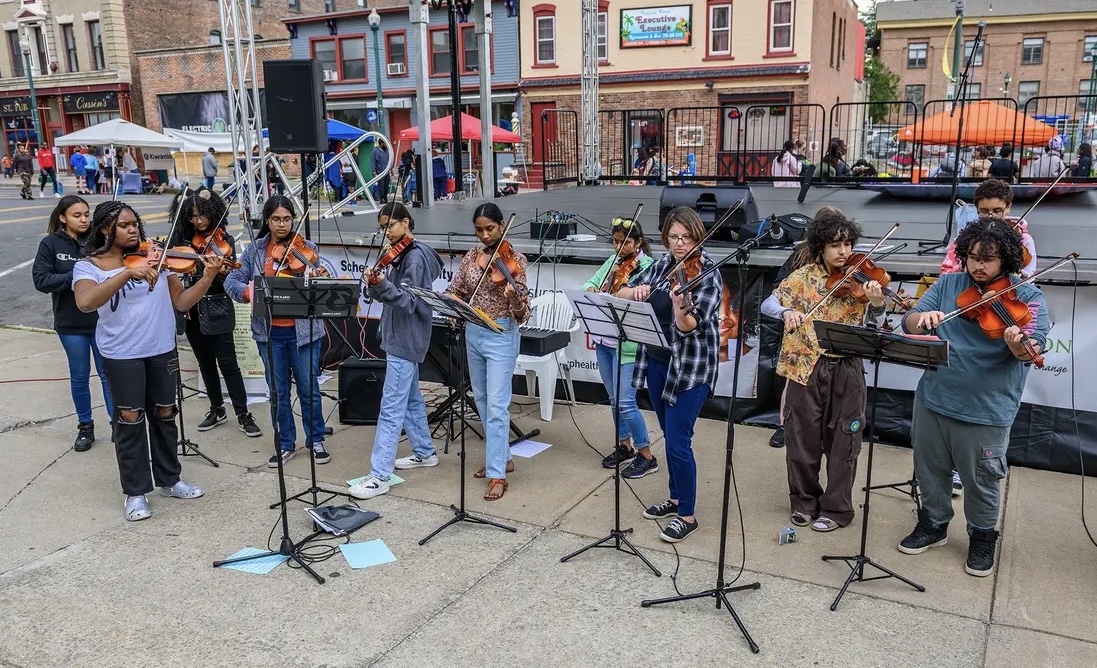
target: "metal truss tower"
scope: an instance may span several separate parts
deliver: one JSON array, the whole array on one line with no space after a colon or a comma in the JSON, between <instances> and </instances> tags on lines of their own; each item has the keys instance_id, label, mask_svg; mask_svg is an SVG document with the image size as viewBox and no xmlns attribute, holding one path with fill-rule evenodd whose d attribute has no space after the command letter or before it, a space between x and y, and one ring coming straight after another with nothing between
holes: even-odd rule
<instances>
[{"instance_id":1,"label":"metal truss tower","mask_svg":"<svg viewBox=\"0 0 1097 668\"><path fill-rule=\"evenodd\" d=\"M598 164L599 150L599 97L598 93L599 83L597 41L597 23L598 7L597 0L582 0L582 15L581 19L582 35L581 106L582 141L582 153L581 176L584 184L596 183L601 173Z\"/></svg>"}]
</instances>

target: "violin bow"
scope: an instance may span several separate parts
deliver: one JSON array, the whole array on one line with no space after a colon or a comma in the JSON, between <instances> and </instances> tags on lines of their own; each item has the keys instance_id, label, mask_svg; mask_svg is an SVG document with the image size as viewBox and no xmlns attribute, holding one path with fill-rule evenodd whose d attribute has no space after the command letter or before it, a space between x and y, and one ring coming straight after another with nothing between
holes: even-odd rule
<instances>
[{"instance_id":1,"label":"violin bow","mask_svg":"<svg viewBox=\"0 0 1097 668\"><path fill-rule=\"evenodd\" d=\"M167 236L167 243L170 243L177 228L188 192L190 186L184 186L183 190L180 195L179 204L175 212L172 223ZM155 269L158 275L160 274L167 256L167 252L162 252ZM151 293L153 288L149 288Z\"/></svg>"},{"instance_id":2,"label":"violin bow","mask_svg":"<svg viewBox=\"0 0 1097 668\"><path fill-rule=\"evenodd\" d=\"M494 246L488 261L475 288L466 302L471 305L474 298L483 284L486 277L490 274L492 265L496 259L499 247L506 238L516 217L516 213L512 213L505 226L501 236Z\"/></svg>"},{"instance_id":3,"label":"violin bow","mask_svg":"<svg viewBox=\"0 0 1097 668\"><path fill-rule=\"evenodd\" d=\"M610 265L610 269L604 278L602 283L599 287L599 292L605 290L608 286L612 285L612 274L613 268L619 263L624 244L623 241L621 247L617 249L614 254L613 261ZM641 201L637 206L631 221L635 225L644 206ZM627 230L625 233L625 241L629 238ZM611 233L610 238L613 239L613 230L611 224Z\"/></svg>"},{"instance_id":4,"label":"violin bow","mask_svg":"<svg viewBox=\"0 0 1097 668\"><path fill-rule=\"evenodd\" d=\"M1018 222L1025 219L1046 197L1053 189L1065 176L1070 168L1069 165L1065 165L1056 178L1037 199L1017 220Z\"/></svg>"},{"instance_id":5,"label":"violin bow","mask_svg":"<svg viewBox=\"0 0 1097 668\"><path fill-rule=\"evenodd\" d=\"M851 267L847 269L844 267L846 274L850 276L858 270L863 263L867 261L874 252L900 227L900 223L895 223L891 229L868 251L864 253L861 259ZM844 278L828 292L805 314L805 318L809 317L824 303L846 282Z\"/></svg>"},{"instance_id":6,"label":"violin bow","mask_svg":"<svg viewBox=\"0 0 1097 668\"><path fill-rule=\"evenodd\" d=\"M286 256L292 249L292 245L294 241L300 234L300 230L309 211L305 209L295 224L290 233L283 241L279 242L285 246L286 252L283 256L283 260L272 264L272 266L276 272L281 270L285 265Z\"/></svg>"},{"instance_id":7,"label":"violin bow","mask_svg":"<svg viewBox=\"0 0 1097 668\"><path fill-rule=\"evenodd\" d=\"M938 327L942 324L978 307L983 305L1009 292L1013 292L1019 287L1033 283L1041 276L1063 265L1073 261L1079 257L1079 253L1075 252L1066 256L1043 269L1034 273L1033 275L1018 282L1002 290L985 296L979 300L965 307L959 308L945 315L937 326Z\"/></svg>"},{"instance_id":8,"label":"violin bow","mask_svg":"<svg viewBox=\"0 0 1097 668\"><path fill-rule=\"evenodd\" d=\"M745 199L740 199L717 220L714 224L697 243L693 249L683 258L673 265L667 273L652 289L660 289L664 283L668 283L674 276L679 268L684 267L685 263L690 260L693 256L701 252L703 244L714 235L717 230L726 222L744 205Z\"/></svg>"}]
</instances>

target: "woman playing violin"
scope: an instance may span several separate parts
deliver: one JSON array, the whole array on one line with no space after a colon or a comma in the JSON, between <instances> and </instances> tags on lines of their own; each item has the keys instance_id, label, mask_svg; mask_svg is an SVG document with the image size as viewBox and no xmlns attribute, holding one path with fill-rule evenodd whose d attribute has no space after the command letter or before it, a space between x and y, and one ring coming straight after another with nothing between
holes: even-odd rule
<instances>
[{"instance_id":1,"label":"woman playing violin","mask_svg":"<svg viewBox=\"0 0 1097 668\"><path fill-rule=\"evenodd\" d=\"M850 324L882 322L885 302L881 285L872 279L863 284L867 304L848 294L831 296L819 305L828 293L827 282L836 273L842 274L862 231L859 225L834 207L823 207L806 230L807 248L811 261L792 272L773 292L781 308L778 314L786 325L776 373L787 379L784 418L786 457L792 523L825 533L848 525L854 518L852 489L861 442L867 393L861 360L825 353L819 345L811 320L817 319ZM818 475L824 453L827 459L827 489L821 487ZM819 304L812 319L805 315Z\"/></svg>"},{"instance_id":2,"label":"woman playing violin","mask_svg":"<svg viewBox=\"0 0 1097 668\"><path fill-rule=\"evenodd\" d=\"M618 396L617 380L617 340L592 336L601 379L610 397L610 407L614 406L614 396L618 397L618 446L602 460L602 466L611 469L626 465L635 457L635 448L648 449L650 442L647 426L636 404L636 390L631 383L636 359L637 345L631 342L622 343L620 377L623 382ZM650 247L639 224L633 220L616 218L610 227L614 252L582 287L586 291L614 293L654 263Z\"/></svg>"},{"instance_id":3,"label":"woman playing violin","mask_svg":"<svg viewBox=\"0 0 1097 668\"><path fill-rule=\"evenodd\" d=\"M469 371L476 406L485 425L486 451L485 467L476 472L473 477L489 479L484 499L489 501L501 498L509 486L505 475L514 470L509 445L509 406L511 399L511 381L519 349L520 337L518 326L529 318L529 303L525 271L527 263L524 255L512 249L503 238L504 226L503 214L497 205L489 202L479 206L473 213L474 232L482 245L465 254L446 292L465 300L494 320L503 329L501 334L470 323L464 330ZM496 266L486 266L497 247L506 244L511 266L517 268L509 280L496 281L494 276L483 277L485 272L498 271Z\"/></svg>"},{"instance_id":4,"label":"woman playing violin","mask_svg":"<svg viewBox=\"0 0 1097 668\"><path fill-rule=\"evenodd\" d=\"M262 433L247 408L247 396L234 342L233 331L235 320L231 309L227 318L213 319L212 300L228 300L224 288L224 277L229 269L226 265L197 305L187 312L185 333L195 355L210 403L210 409L201 423L197 427L198 431L208 431L227 421L218 366L224 379L240 429L247 437L260 437ZM173 203L169 219L179 218L175 239L169 246L189 244L199 253L221 255L228 262L235 262L235 239L224 230L228 207L219 196L208 189L202 188L181 200L178 196ZM194 273L184 276L184 283L197 281L198 275ZM206 313L205 319L199 315L204 309ZM213 250L222 246L223 250Z\"/></svg>"},{"instance_id":5,"label":"woman playing violin","mask_svg":"<svg viewBox=\"0 0 1097 668\"><path fill-rule=\"evenodd\" d=\"M616 294L619 298L650 301L671 349L664 349L640 344L631 384L639 389L646 380L649 397L664 435L669 473L669 499L645 510L644 517L650 519L674 518L660 536L666 542L680 542L699 527L694 514L697 491L696 463L692 449L692 435L702 407L714 390L718 370L720 303L723 286L718 272L714 271L700 279L700 274L714 264L699 244L705 233L704 225L696 212L689 207L677 207L667 214L662 229L662 243L669 252L653 263ZM637 455L621 474L627 478L639 478L658 471L658 463L649 448L636 443ZM685 293L674 294L683 278L687 281L700 280ZM672 270L681 265L688 267L680 273Z\"/></svg>"},{"instance_id":6,"label":"woman playing violin","mask_svg":"<svg viewBox=\"0 0 1097 668\"><path fill-rule=\"evenodd\" d=\"M145 264L126 266L122 256L138 248L145 238L143 225L133 208L121 201L107 201L96 206L89 231L86 258L74 265L72 282L77 307L84 312L98 311L96 339L115 406L115 446L122 488L125 495L124 518L130 521L142 520L152 515L146 495L158 486L163 496L191 499L203 496L203 489L180 478L181 468L177 454L176 397L179 363L176 348L175 311L186 311L193 307L212 285L224 262L218 257L203 257L203 278L187 289L177 275Z\"/></svg>"},{"instance_id":7,"label":"woman playing violin","mask_svg":"<svg viewBox=\"0 0 1097 668\"><path fill-rule=\"evenodd\" d=\"M389 480L394 470L437 466L438 460L429 429L425 403L419 387L419 365L425 360L432 332L432 315L430 306L422 302L409 290L408 285L430 290L442 271L442 260L433 249L413 237L414 221L404 203L390 202L383 205L377 216L378 224L389 244L388 251L372 266L363 271L363 291L367 297L379 300L383 305L379 330L382 348L386 354L386 374L371 456L371 470L364 480L348 489L355 498L366 499L386 493L390 487ZM396 456L402 430L406 431L413 454L398 460Z\"/></svg>"},{"instance_id":8,"label":"woman playing violin","mask_svg":"<svg viewBox=\"0 0 1097 668\"><path fill-rule=\"evenodd\" d=\"M1046 345L1049 323L1044 295L1033 285L1022 285L1001 298L1019 300L1034 315L1025 327L1007 326L1001 339L988 337L978 322L961 316L943 323L944 311L954 310L965 291L983 286L1005 277L1010 285L1018 282L1023 259L1021 238L1003 221L985 217L968 225L957 237L956 252L966 271L941 275L902 322L905 331L916 334L936 329L936 334L950 343L949 365L923 374L915 393L912 429L915 470L921 487L922 507L915 530L900 542L898 550L912 555L947 543L947 526L953 516L951 470L957 471L965 488L964 507L969 539L966 573L981 577L993 573L1000 502L999 482L1006 474L1006 452L1012 424L1016 416L1034 352L1038 354Z\"/></svg>"},{"instance_id":9,"label":"woman playing violin","mask_svg":"<svg viewBox=\"0 0 1097 668\"><path fill-rule=\"evenodd\" d=\"M279 456L284 463L296 454L296 426L291 405L290 378L292 374L302 409L306 445L311 448L317 464L325 464L332 460L324 445L326 427L323 416L317 369L310 366L320 361L320 341L324 336L323 322L317 319L312 327L307 319L267 318L265 306L259 305L253 310L251 329L264 365L268 387L275 387L278 397L277 406L272 406L272 419L276 419L279 432L279 453L271 456L267 466L277 468ZM276 195L266 200L262 212L263 225L255 242L244 250L240 258L241 267L232 271L224 280L225 291L237 302L249 302L253 300L254 287L251 282L256 275L271 276L285 272L296 247L304 248L308 260L318 256L318 248L312 243L294 233L295 212L293 202L285 196ZM268 355L267 346L268 338L274 355Z\"/></svg>"}]
</instances>

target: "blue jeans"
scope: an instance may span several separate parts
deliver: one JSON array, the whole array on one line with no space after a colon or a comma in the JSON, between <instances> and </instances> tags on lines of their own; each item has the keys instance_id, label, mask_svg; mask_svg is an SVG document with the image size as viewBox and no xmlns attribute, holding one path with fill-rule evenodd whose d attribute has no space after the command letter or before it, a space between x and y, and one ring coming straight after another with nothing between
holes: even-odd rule
<instances>
[{"instance_id":1,"label":"blue jeans","mask_svg":"<svg viewBox=\"0 0 1097 668\"><path fill-rule=\"evenodd\" d=\"M504 318L497 321L504 331L498 334L477 325L467 325L465 331L468 368L476 406L485 429L486 445L486 478L506 478L506 465L511 459L509 443L509 408L512 392L512 378L519 348L520 336L517 325L512 318Z\"/></svg>"},{"instance_id":2,"label":"blue jeans","mask_svg":"<svg viewBox=\"0 0 1097 668\"><path fill-rule=\"evenodd\" d=\"M320 340L298 347L294 327L271 327L270 336L273 358L269 359L265 343L258 343L258 349L264 365L267 384L277 392L278 397L277 406L272 405L272 421L276 421L279 432L279 447L284 450L293 450L296 442L296 428L290 395L290 376L294 377L298 398L302 408L302 424L305 431L307 445L323 443L325 438L325 425L317 373L310 371L310 365L315 364L318 371L320 359Z\"/></svg>"},{"instance_id":3,"label":"blue jeans","mask_svg":"<svg viewBox=\"0 0 1097 668\"><path fill-rule=\"evenodd\" d=\"M95 343L94 334L58 334L68 361L71 394L79 422L86 423L93 420L89 382L90 376L91 359L94 359L96 370L102 385L105 407L110 419L114 421L114 407L108 381L103 370L102 359Z\"/></svg>"},{"instance_id":4,"label":"blue jeans","mask_svg":"<svg viewBox=\"0 0 1097 668\"><path fill-rule=\"evenodd\" d=\"M214 188L216 177L214 176L205 177L205 184L208 189L212 191Z\"/></svg>"},{"instance_id":5,"label":"blue jeans","mask_svg":"<svg viewBox=\"0 0 1097 668\"><path fill-rule=\"evenodd\" d=\"M650 441L646 424L636 404L636 391L631 382L635 363L622 364L620 375L622 386L619 399L618 439L623 442L631 436L635 447L644 448L649 446ZM601 379L609 394L611 411L616 393L617 367L617 348L598 343L595 349Z\"/></svg>"},{"instance_id":6,"label":"blue jeans","mask_svg":"<svg viewBox=\"0 0 1097 668\"><path fill-rule=\"evenodd\" d=\"M409 442L414 453L424 458L436 455L427 422L426 405L419 387L419 364L389 354L386 361L386 375L371 457L371 475L382 480L387 480L392 475L402 429L407 432Z\"/></svg>"},{"instance_id":7,"label":"blue jeans","mask_svg":"<svg viewBox=\"0 0 1097 668\"><path fill-rule=\"evenodd\" d=\"M668 376L668 367L666 363L649 357L646 381L651 402L659 421L666 443L666 457L669 473L669 498L678 502L678 515L688 517L694 514L696 498L696 464L692 448L692 438L696 421L709 394L709 385L702 385L678 394L676 404L672 406L665 403L661 397Z\"/></svg>"}]
</instances>

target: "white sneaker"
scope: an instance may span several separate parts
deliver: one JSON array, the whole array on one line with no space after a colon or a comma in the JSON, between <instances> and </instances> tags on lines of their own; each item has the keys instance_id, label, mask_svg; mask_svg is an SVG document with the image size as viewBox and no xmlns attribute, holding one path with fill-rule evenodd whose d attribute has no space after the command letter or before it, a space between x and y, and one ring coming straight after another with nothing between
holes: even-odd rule
<instances>
[{"instance_id":1,"label":"white sneaker","mask_svg":"<svg viewBox=\"0 0 1097 668\"><path fill-rule=\"evenodd\" d=\"M60 193L55 192L54 195L55 198L59 199L62 197Z\"/></svg>"},{"instance_id":2,"label":"white sneaker","mask_svg":"<svg viewBox=\"0 0 1097 668\"><path fill-rule=\"evenodd\" d=\"M138 521L149 518L152 513L148 503L147 499L144 495L127 497L125 503L124 516L127 521Z\"/></svg>"},{"instance_id":3,"label":"white sneaker","mask_svg":"<svg viewBox=\"0 0 1097 668\"><path fill-rule=\"evenodd\" d=\"M438 465L439 461L437 455L435 454L425 458L413 453L411 456L395 460L395 468L399 470L403 470L422 467L433 467Z\"/></svg>"},{"instance_id":4,"label":"white sneaker","mask_svg":"<svg viewBox=\"0 0 1097 668\"><path fill-rule=\"evenodd\" d=\"M381 480L372 475L368 475L363 481L349 488L348 493L352 496L358 499L369 499L387 493L390 488L390 484L386 481Z\"/></svg>"},{"instance_id":5,"label":"white sneaker","mask_svg":"<svg viewBox=\"0 0 1097 668\"><path fill-rule=\"evenodd\" d=\"M193 499L198 498L204 495L204 490L198 486L190 483L180 478L174 486L170 487L160 487L160 494L163 496L184 499Z\"/></svg>"}]
</instances>

